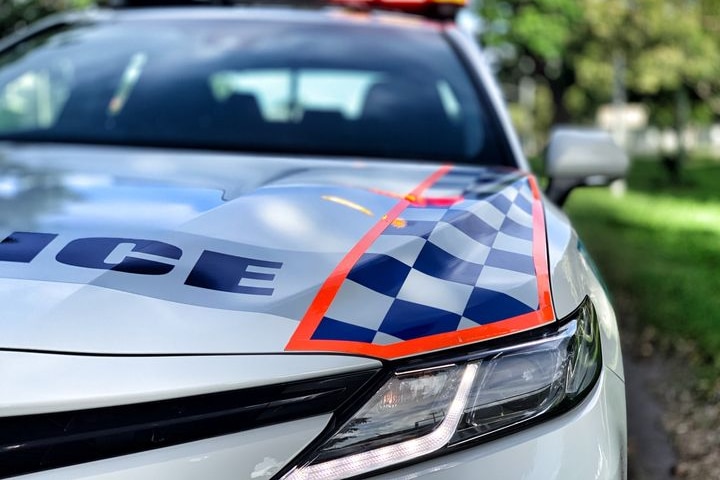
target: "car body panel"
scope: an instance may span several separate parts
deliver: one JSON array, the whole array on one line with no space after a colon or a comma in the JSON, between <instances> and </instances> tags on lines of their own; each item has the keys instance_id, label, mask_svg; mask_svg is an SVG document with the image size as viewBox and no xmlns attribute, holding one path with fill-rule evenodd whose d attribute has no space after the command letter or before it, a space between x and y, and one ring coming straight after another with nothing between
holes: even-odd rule
<instances>
[{"instance_id":1,"label":"car body panel","mask_svg":"<svg viewBox=\"0 0 720 480\"><path fill-rule=\"evenodd\" d=\"M3 347L91 353L255 353L291 351L327 351L395 358L520 332L555 321L549 291L543 213L535 181L518 170L406 164L392 162L296 161L272 157L236 157L233 166L212 155L175 155L170 166L169 154L97 149L52 149L4 149L7 192L0 202L3 212L0 275L16 321L2 323ZM242 172L244 189L235 187L233 170ZM200 163L212 177L192 176ZM30 288L44 293L38 298L21 295ZM226 331L222 336L205 335L201 332ZM432 297L423 292L429 288L439 293ZM367 305L362 315L357 315L359 304Z\"/></svg>"},{"instance_id":2,"label":"car body panel","mask_svg":"<svg viewBox=\"0 0 720 480\"><path fill-rule=\"evenodd\" d=\"M87 409L149 402L298 381L381 368L379 361L361 357L321 355L256 355L123 357L58 354L32 352L0 351L0 382L3 386L3 395L0 399L0 410L3 416L14 416Z\"/></svg>"},{"instance_id":3,"label":"car body panel","mask_svg":"<svg viewBox=\"0 0 720 480\"><path fill-rule=\"evenodd\" d=\"M603 358L604 364L624 380L624 374L617 319L608 292L600 279L600 275L564 212L550 202L545 201L545 206L547 227L551 285L553 293L553 303L558 318L564 318L571 314L577 306L586 296L590 298L597 311L602 338Z\"/></svg>"}]
</instances>

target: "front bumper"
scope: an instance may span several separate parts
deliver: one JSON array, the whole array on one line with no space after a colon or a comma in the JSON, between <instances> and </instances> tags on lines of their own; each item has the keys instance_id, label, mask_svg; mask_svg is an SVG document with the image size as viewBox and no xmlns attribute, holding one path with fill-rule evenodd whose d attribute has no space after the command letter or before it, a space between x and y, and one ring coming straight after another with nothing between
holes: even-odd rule
<instances>
[{"instance_id":1,"label":"front bumper","mask_svg":"<svg viewBox=\"0 0 720 480\"><path fill-rule=\"evenodd\" d=\"M485 478L490 479L520 478L527 480L626 479L626 421L624 383L610 370L605 367L592 394L577 407L564 415L500 439L373 477L378 480L422 478L426 480ZM160 479L267 480L324 429L330 418L325 415L161 449L37 473L20 477L26 480L156 480Z\"/></svg>"}]
</instances>

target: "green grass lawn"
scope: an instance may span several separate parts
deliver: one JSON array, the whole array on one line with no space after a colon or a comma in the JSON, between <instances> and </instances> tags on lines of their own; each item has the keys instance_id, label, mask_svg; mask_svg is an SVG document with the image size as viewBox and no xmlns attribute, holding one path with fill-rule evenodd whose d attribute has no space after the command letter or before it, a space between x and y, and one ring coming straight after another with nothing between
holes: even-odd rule
<instances>
[{"instance_id":1,"label":"green grass lawn","mask_svg":"<svg viewBox=\"0 0 720 480\"><path fill-rule=\"evenodd\" d=\"M622 196L614 196L605 188L579 189L572 193L566 207L578 231L597 263L614 295L630 302L639 327L654 326L669 345L677 338L690 339L697 347L697 357L703 367L710 367L713 376L720 376L720 164L696 160L687 163L681 184L673 187L659 162L635 161L628 178L628 191Z\"/></svg>"}]
</instances>

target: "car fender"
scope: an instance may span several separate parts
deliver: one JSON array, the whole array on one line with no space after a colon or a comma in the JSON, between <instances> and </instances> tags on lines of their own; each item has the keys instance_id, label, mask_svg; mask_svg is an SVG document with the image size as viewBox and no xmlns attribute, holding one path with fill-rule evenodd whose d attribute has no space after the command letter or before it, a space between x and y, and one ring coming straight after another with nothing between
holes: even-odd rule
<instances>
[{"instance_id":1,"label":"car fender","mask_svg":"<svg viewBox=\"0 0 720 480\"><path fill-rule=\"evenodd\" d=\"M597 312L602 338L604 364L624 380L621 349L616 315L612 306L610 296L598 270L577 234L571 226L567 214L546 199L545 204L546 228L547 226L550 279L554 308L558 319L563 319L572 313L586 296L590 298Z\"/></svg>"}]
</instances>

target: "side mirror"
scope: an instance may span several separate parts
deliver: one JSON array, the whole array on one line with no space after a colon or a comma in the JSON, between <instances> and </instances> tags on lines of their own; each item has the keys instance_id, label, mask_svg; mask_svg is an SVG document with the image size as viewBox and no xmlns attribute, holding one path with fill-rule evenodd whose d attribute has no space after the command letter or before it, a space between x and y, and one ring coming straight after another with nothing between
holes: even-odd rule
<instances>
[{"instance_id":1,"label":"side mirror","mask_svg":"<svg viewBox=\"0 0 720 480\"><path fill-rule=\"evenodd\" d=\"M629 160L627 155L614 141L608 132L597 129L565 127L559 127L552 131L545 158L545 173L549 180L546 195L559 206L565 203L570 193L574 188L582 186L605 186L617 179L624 177L629 166Z\"/></svg>"}]
</instances>

